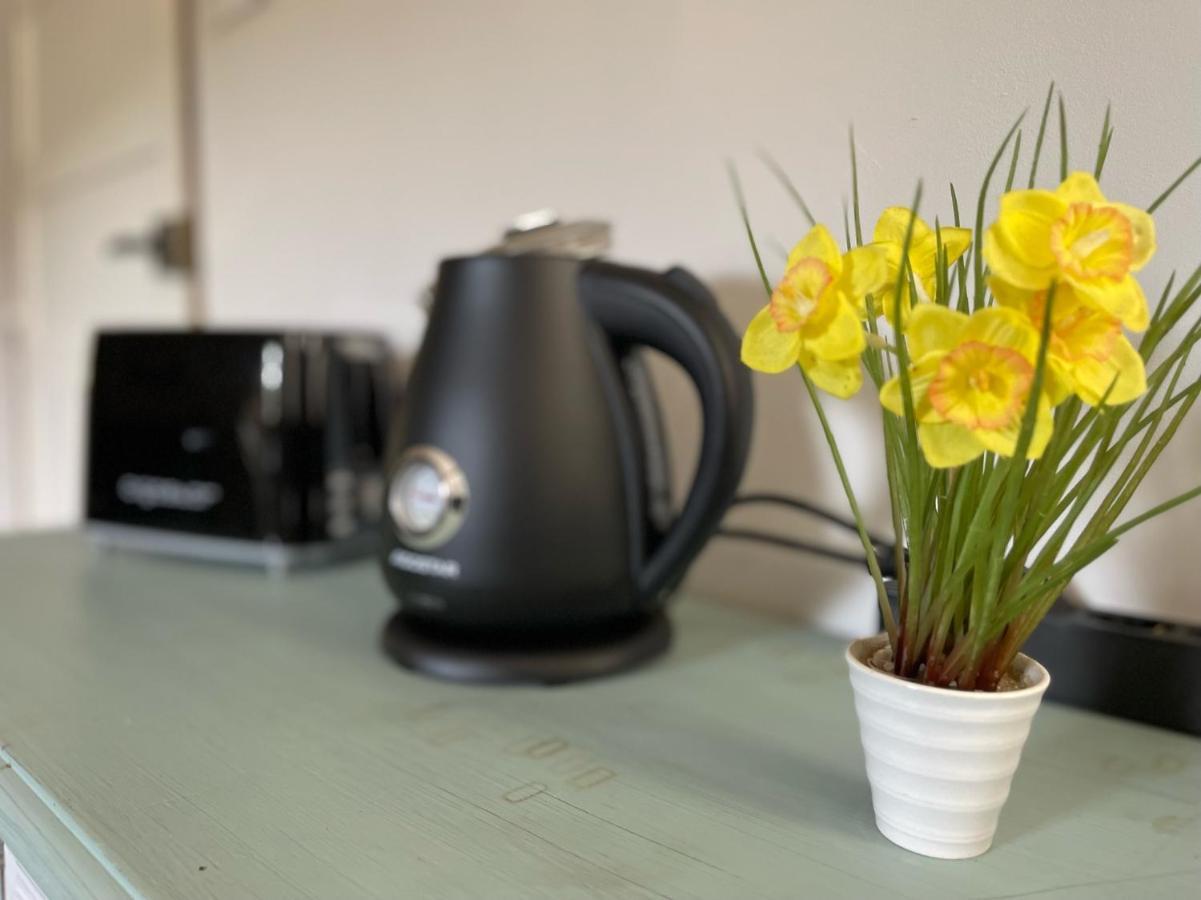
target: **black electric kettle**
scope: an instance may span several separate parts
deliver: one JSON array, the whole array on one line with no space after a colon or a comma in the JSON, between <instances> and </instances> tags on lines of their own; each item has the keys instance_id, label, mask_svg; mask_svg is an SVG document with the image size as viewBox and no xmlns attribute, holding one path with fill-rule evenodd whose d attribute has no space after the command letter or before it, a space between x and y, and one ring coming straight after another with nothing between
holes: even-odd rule
<instances>
[{"instance_id":1,"label":"black electric kettle","mask_svg":"<svg viewBox=\"0 0 1201 900\"><path fill-rule=\"evenodd\" d=\"M744 469L753 417L750 376L739 361L737 338L707 289L681 268L662 274L593 260L490 254L442 262L428 326L390 442L383 570L400 607L385 632L384 647L404 665L452 679L557 683L627 668L660 652L669 642L664 603L727 509ZM701 444L695 477L678 517L664 527L650 514L646 473L648 440L623 363L642 346L656 349L679 363L696 385L702 413Z\"/></svg>"}]
</instances>

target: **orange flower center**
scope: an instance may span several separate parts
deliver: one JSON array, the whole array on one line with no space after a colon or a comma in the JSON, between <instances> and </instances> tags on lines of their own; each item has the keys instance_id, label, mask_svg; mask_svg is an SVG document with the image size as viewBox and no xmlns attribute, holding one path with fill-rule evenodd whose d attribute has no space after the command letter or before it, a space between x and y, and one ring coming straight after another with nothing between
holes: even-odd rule
<instances>
[{"instance_id":1,"label":"orange flower center","mask_svg":"<svg viewBox=\"0 0 1201 900\"><path fill-rule=\"evenodd\" d=\"M1113 207L1097 206L1087 203L1075 203L1051 226L1050 237L1052 253L1061 271L1074 279L1085 280L1104 278L1119 280L1125 277L1129 271L1133 252L1133 231L1129 220Z\"/></svg>"},{"instance_id":2,"label":"orange flower center","mask_svg":"<svg viewBox=\"0 0 1201 900\"><path fill-rule=\"evenodd\" d=\"M1081 302L1074 302L1068 288L1063 288L1053 315L1050 354L1070 362L1078 362L1089 357L1105 363L1111 357L1116 343L1121 334L1121 325L1118 319L1100 313ZM1041 328L1046 307L1046 291L1040 291L1031 297L1029 311L1032 323L1037 328Z\"/></svg>"},{"instance_id":3,"label":"orange flower center","mask_svg":"<svg viewBox=\"0 0 1201 900\"><path fill-rule=\"evenodd\" d=\"M947 421L973 429L995 430L1011 426L1019 419L1034 377L1034 369L1027 359L1015 350L970 340L949 352L942 360L938 370L928 389L927 397L935 410Z\"/></svg>"},{"instance_id":4,"label":"orange flower center","mask_svg":"<svg viewBox=\"0 0 1201 900\"><path fill-rule=\"evenodd\" d=\"M1063 345L1063 356L1073 362L1089 358L1104 362L1110 359L1121 333L1120 321L1080 307L1055 324L1055 335Z\"/></svg>"},{"instance_id":5,"label":"orange flower center","mask_svg":"<svg viewBox=\"0 0 1201 900\"><path fill-rule=\"evenodd\" d=\"M826 263L816 258L805 258L796 262L785 274L773 292L770 303L770 311L778 330L782 332L797 331L810 319L819 308L822 295L833 279L832 273Z\"/></svg>"},{"instance_id":6,"label":"orange flower center","mask_svg":"<svg viewBox=\"0 0 1201 900\"><path fill-rule=\"evenodd\" d=\"M977 371L971 373L968 377L969 384L973 390L987 392L992 391L995 381L993 374L987 371Z\"/></svg>"}]
</instances>

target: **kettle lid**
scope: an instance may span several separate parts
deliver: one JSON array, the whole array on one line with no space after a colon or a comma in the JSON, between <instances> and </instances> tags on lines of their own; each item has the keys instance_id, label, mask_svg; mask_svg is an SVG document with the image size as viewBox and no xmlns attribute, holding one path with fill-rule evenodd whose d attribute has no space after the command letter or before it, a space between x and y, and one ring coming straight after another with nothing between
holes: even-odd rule
<instances>
[{"instance_id":1,"label":"kettle lid","mask_svg":"<svg viewBox=\"0 0 1201 900\"><path fill-rule=\"evenodd\" d=\"M543 208L517 216L503 235L501 242L485 252L509 255L547 255L586 259L599 258L611 248L611 227L608 222L593 220L562 221L553 209Z\"/></svg>"}]
</instances>

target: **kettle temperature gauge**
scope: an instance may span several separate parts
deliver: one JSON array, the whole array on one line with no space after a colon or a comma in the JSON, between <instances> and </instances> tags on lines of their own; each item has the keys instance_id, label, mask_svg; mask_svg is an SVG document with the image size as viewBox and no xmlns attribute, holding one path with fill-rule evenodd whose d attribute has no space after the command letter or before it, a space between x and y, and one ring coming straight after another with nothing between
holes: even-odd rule
<instances>
[{"instance_id":1,"label":"kettle temperature gauge","mask_svg":"<svg viewBox=\"0 0 1201 900\"><path fill-rule=\"evenodd\" d=\"M423 550L433 549L447 542L460 527L466 512L468 491L466 479L456 462L443 451L429 445L418 445L408 449L402 455L389 489L388 509L404 543L413 548Z\"/></svg>"}]
</instances>

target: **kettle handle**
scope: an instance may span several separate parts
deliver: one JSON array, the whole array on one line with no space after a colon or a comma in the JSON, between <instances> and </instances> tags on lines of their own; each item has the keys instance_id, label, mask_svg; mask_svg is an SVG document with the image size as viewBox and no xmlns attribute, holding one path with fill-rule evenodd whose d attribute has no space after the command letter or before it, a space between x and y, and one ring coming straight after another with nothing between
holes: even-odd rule
<instances>
[{"instance_id":1,"label":"kettle handle","mask_svg":"<svg viewBox=\"0 0 1201 900\"><path fill-rule=\"evenodd\" d=\"M674 588L673 576L683 572L708 539L726 511L741 478L748 454L753 414L753 396L749 371L740 363L738 338L710 293L687 271L675 268L664 274L602 262L589 262L582 268L581 297L591 317L611 339L650 347L667 355L685 369L698 391L702 415L701 448L694 478L679 516L634 577L641 595L655 599L664 590Z\"/></svg>"}]
</instances>

